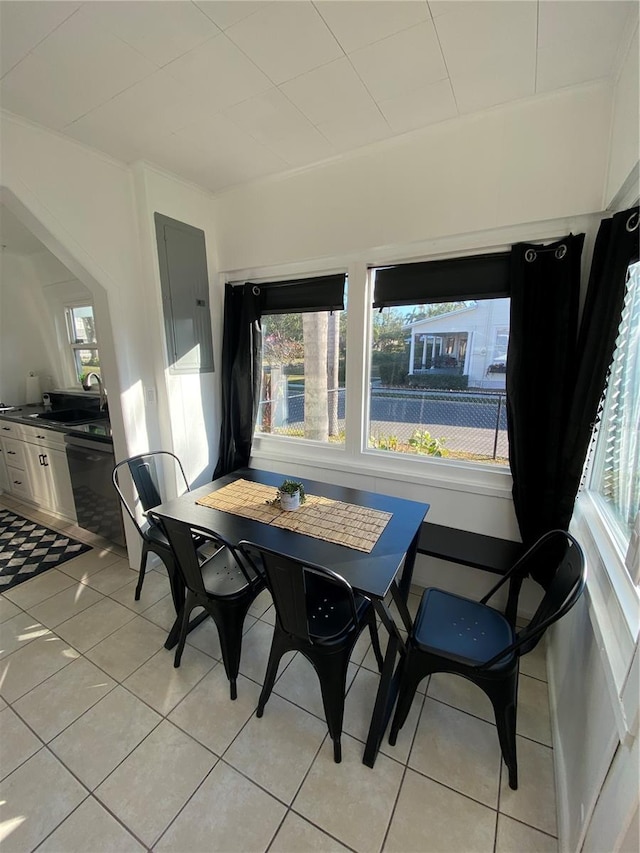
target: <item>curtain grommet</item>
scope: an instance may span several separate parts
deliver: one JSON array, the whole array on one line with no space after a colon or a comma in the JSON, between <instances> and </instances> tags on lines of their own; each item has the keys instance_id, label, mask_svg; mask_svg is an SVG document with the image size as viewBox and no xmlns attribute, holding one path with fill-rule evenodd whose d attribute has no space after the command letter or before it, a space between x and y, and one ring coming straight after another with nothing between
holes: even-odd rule
<instances>
[{"instance_id":1,"label":"curtain grommet","mask_svg":"<svg viewBox=\"0 0 640 853\"><path fill-rule=\"evenodd\" d=\"M626 223L626 229L628 232L632 232L638 229L639 221L639 215L638 211L631 214Z\"/></svg>"},{"instance_id":2,"label":"curtain grommet","mask_svg":"<svg viewBox=\"0 0 640 853\"><path fill-rule=\"evenodd\" d=\"M525 260L525 261L530 263L536 260L537 256L537 252L535 250L531 249L527 249L524 256Z\"/></svg>"},{"instance_id":3,"label":"curtain grommet","mask_svg":"<svg viewBox=\"0 0 640 853\"><path fill-rule=\"evenodd\" d=\"M567 252L567 245L563 244L557 248L555 252L555 255L556 259L560 260L564 258Z\"/></svg>"}]
</instances>

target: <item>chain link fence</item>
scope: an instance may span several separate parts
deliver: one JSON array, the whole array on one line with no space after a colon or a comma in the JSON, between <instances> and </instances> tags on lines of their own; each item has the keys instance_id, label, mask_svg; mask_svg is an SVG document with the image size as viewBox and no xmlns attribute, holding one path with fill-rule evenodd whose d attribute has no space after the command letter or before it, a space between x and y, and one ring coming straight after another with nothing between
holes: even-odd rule
<instances>
[{"instance_id":1,"label":"chain link fence","mask_svg":"<svg viewBox=\"0 0 640 853\"><path fill-rule=\"evenodd\" d=\"M442 456L508 465L508 446L505 396L504 392L458 391L434 391L372 387L370 399L369 446L377 450ZM304 384L292 382L277 399L260 401L257 424L258 432L299 437L304 437ZM344 442L345 388L329 391L330 442Z\"/></svg>"}]
</instances>

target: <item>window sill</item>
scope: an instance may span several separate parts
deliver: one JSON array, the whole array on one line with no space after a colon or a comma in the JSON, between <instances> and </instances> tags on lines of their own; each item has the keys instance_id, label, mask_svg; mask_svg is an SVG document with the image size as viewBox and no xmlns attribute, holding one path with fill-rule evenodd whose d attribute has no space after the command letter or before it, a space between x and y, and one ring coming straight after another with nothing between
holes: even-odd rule
<instances>
[{"instance_id":1,"label":"window sill","mask_svg":"<svg viewBox=\"0 0 640 853\"><path fill-rule=\"evenodd\" d=\"M512 479L509 468L433 458L420 457L416 465L416 457L391 452L365 451L353 454L342 445L329 445L302 440L293 441L272 436L255 437L252 452L252 464L258 467L262 462L299 463L319 471L318 480L326 479L326 470L370 477L380 480L394 481L512 500Z\"/></svg>"}]
</instances>

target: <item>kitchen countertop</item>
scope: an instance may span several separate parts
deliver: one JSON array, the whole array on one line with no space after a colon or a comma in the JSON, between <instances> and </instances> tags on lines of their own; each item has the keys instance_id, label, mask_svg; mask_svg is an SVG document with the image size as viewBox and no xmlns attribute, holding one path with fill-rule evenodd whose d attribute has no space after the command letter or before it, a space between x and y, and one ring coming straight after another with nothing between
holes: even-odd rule
<instances>
[{"instance_id":1,"label":"kitchen countertop","mask_svg":"<svg viewBox=\"0 0 640 853\"><path fill-rule=\"evenodd\" d=\"M45 406L38 404L26 404L10 411L0 412L0 419L41 427L77 437L90 439L107 444L113 444L111 426L108 417L83 424L78 424L71 426L66 426L60 423L50 422L33 416L45 413Z\"/></svg>"}]
</instances>

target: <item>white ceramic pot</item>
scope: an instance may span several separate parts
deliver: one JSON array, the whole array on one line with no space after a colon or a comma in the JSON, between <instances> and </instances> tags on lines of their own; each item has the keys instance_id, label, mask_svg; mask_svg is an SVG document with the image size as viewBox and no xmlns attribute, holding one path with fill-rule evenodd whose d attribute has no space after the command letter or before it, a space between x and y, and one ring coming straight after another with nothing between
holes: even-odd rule
<instances>
[{"instance_id":1,"label":"white ceramic pot","mask_svg":"<svg viewBox=\"0 0 640 853\"><path fill-rule=\"evenodd\" d=\"M298 509L300 505L300 492L296 491L294 494L280 493L280 505L282 510L291 511Z\"/></svg>"}]
</instances>

